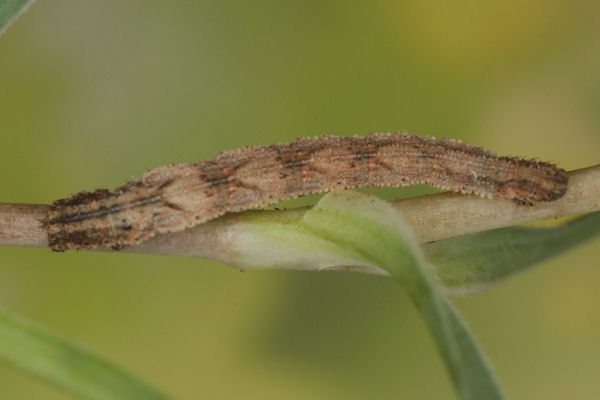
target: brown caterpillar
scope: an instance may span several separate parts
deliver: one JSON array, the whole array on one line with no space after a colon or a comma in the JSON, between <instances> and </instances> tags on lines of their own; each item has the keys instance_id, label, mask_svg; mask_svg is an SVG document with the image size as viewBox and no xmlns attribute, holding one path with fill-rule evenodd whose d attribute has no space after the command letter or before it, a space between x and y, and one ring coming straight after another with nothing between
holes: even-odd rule
<instances>
[{"instance_id":1,"label":"brown caterpillar","mask_svg":"<svg viewBox=\"0 0 600 400\"><path fill-rule=\"evenodd\" d=\"M146 172L141 179L126 184L111 192L105 189L79 193L70 198L56 201L51 205L45 222L49 238L49 246L56 251L102 247L120 248L141 242L159 233L174 232L189 228L228 213L258 208L284 200L341 189L362 187L397 186L426 183L438 188L469 194L508 199L523 205L530 205L537 201L551 201L559 198L566 192L568 180L567 172L549 163L501 156L459 141L400 134L374 134L363 137L324 136L299 139L289 144L247 147L221 153L213 160L159 167Z\"/></svg>"}]
</instances>

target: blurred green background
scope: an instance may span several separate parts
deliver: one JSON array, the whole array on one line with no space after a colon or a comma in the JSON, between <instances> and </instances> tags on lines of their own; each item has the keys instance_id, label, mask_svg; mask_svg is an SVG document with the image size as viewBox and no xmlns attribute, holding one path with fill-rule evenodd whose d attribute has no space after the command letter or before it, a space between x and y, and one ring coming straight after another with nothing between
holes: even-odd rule
<instances>
[{"instance_id":1,"label":"blurred green background","mask_svg":"<svg viewBox=\"0 0 600 400\"><path fill-rule=\"evenodd\" d=\"M84 189L113 188L157 165L210 158L220 151L249 144L265 144L323 133L360 134L401 130L466 140L504 154L535 156L571 170L600 163L600 3L593 1L377 1L366 2L324 1L283 2L277 1L55 1L35 3L0 39L0 202L46 203ZM175 257L81 252L53 254L47 249L0 248L0 304L35 320L113 360L180 399L415 399L454 398L453 390L426 329L407 297L387 278L347 273L310 273L275 271L238 271L211 261ZM484 346L509 394L515 399L591 398L600 396L600 268L599 239L478 295L454 301ZM5 399L70 399L65 394L12 369L0 365L0 398ZM386 199L433 191L425 187L373 191Z\"/></svg>"}]
</instances>

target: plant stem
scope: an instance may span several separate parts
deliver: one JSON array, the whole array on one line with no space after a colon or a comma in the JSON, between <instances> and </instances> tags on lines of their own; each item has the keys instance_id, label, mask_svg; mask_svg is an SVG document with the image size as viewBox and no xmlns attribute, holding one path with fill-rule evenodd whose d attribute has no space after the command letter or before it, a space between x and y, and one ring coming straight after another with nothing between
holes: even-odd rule
<instances>
[{"instance_id":1,"label":"plant stem","mask_svg":"<svg viewBox=\"0 0 600 400\"><path fill-rule=\"evenodd\" d=\"M498 199L482 199L478 197L451 193L444 193L393 201L392 205L413 228L420 242L429 242L462 235L549 218L555 218L600 210L600 165L570 172L569 190L562 198L551 202L540 202L532 206L518 206L509 201ZM140 253L182 255L209 258L232 264L230 245L240 227L247 222L248 218L256 218L257 213L266 217L281 220L288 218L299 218L307 209L293 209L281 211L253 211L228 215L190 229L175 233L158 235L151 239L138 245L129 247L126 251ZM21 204L0 204L0 246L47 247L47 237L43 221L48 205Z\"/></svg>"},{"instance_id":2,"label":"plant stem","mask_svg":"<svg viewBox=\"0 0 600 400\"><path fill-rule=\"evenodd\" d=\"M42 225L48 206L35 204L10 204L2 203L0 206L0 246L16 246L39 247L47 247L47 235Z\"/></svg>"}]
</instances>

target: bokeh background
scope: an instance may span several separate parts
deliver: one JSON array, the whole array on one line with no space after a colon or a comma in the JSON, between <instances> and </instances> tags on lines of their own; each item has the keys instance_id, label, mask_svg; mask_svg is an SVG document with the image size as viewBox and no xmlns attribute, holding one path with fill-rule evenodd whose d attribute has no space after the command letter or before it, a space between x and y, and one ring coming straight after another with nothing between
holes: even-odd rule
<instances>
[{"instance_id":1,"label":"bokeh background","mask_svg":"<svg viewBox=\"0 0 600 400\"><path fill-rule=\"evenodd\" d=\"M535 156L571 170L600 163L600 3L591 0L523 1L301 1L52 1L38 1L0 40L0 202L46 203L84 189L113 188L157 165L210 158L220 151L249 144L266 144L319 133L358 134L404 130L415 133L464 139L503 154ZM387 278L348 273L309 273L278 271L241 272L212 261L177 257L81 252L53 254L47 249L0 248L0 304L39 322L105 356L180 399L412 399L455 398L451 385L426 329L408 298ZM509 394L515 399L599 398L600 394L600 267L599 239L477 295L454 301L485 348ZM70 400L68 395L8 367L0 366L0 398ZM385 199L433 192L428 187L374 191Z\"/></svg>"}]
</instances>

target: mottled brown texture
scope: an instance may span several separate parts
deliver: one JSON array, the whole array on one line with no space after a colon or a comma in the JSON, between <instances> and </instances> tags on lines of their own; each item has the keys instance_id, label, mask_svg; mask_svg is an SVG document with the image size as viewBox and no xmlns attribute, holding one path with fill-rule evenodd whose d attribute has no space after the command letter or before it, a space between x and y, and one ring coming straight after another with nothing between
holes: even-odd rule
<instances>
[{"instance_id":1,"label":"mottled brown texture","mask_svg":"<svg viewBox=\"0 0 600 400\"><path fill-rule=\"evenodd\" d=\"M174 164L149 170L140 180L128 183L112 192L101 190L80 193L70 198L53 202L46 219L50 247L57 251L72 249L103 247L117 248L142 242L158 233L176 232L208 221L226 213L258 208L284 200L333 190L359 187L400 186L422 183L457 192L508 199L525 205L558 199L566 192L568 176L565 171L545 162L497 156L480 148L452 140L441 140L404 134L375 134L363 137L325 136L299 139L289 144L247 147L221 153L213 160L187 164Z\"/></svg>"}]
</instances>

